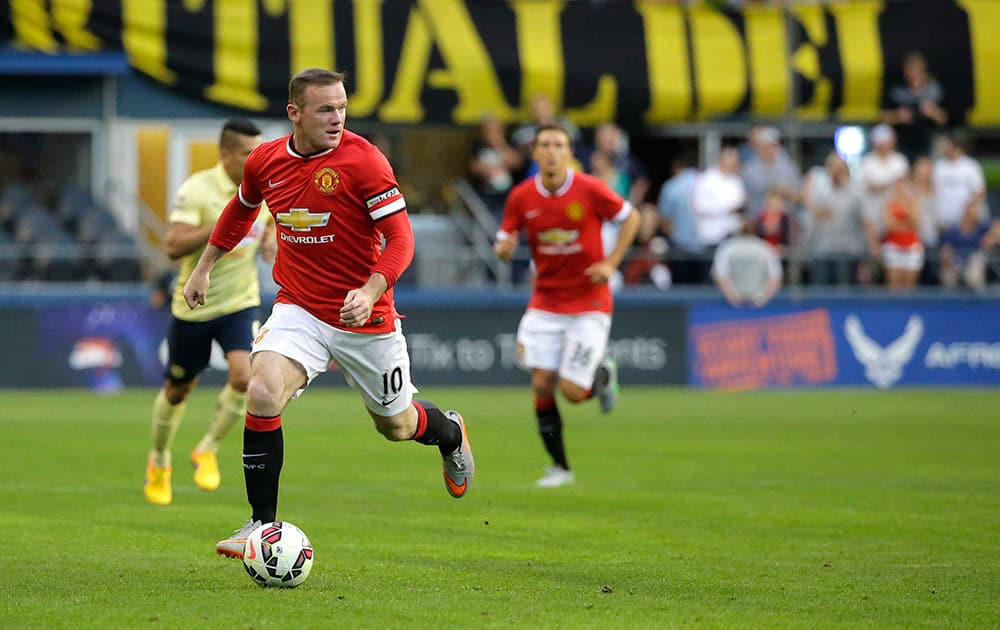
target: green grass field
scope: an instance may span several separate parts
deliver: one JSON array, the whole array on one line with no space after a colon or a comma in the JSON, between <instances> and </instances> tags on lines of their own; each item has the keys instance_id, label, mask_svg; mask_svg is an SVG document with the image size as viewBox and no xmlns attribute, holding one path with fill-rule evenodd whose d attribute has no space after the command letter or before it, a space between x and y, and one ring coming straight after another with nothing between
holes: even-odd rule
<instances>
[{"instance_id":1,"label":"green grass field","mask_svg":"<svg viewBox=\"0 0 1000 630\"><path fill-rule=\"evenodd\" d=\"M221 449L223 487L207 494L194 487L186 457L206 426L215 392L198 390L175 444L174 503L166 508L146 504L141 491L153 390L140 390L105 398L81 391L0 392L0 523L5 536L0 570L0 628L296 628L517 627L521 628L804 627L997 627L1000 619L1000 392L980 390L715 393L626 387L619 410L605 418L594 404L562 408L577 485L548 491L532 486L547 462L536 434L528 389L433 389L422 394L466 414L478 468L477 482L466 498L457 502L444 491L436 450L408 443L393 445L374 432L354 395L344 389L314 389L290 406L284 417L286 452L279 516L300 525L312 538L317 557L310 580L296 590L261 589L232 561L215 557L213 544L248 517L240 465L240 435L235 431Z\"/></svg>"}]
</instances>

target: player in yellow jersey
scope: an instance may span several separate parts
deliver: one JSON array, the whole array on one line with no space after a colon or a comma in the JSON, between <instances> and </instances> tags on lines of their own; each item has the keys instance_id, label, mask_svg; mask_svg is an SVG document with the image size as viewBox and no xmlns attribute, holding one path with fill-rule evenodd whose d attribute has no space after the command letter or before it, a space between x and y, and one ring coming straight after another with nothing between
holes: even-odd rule
<instances>
[{"instance_id":1,"label":"player in yellow jersey","mask_svg":"<svg viewBox=\"0 0 1000 630\"><path fill-rule=\"evenodd\" d=\"M219 162L212 168L194 173L180 186L170 211L165 251L171 259L181 259L181 266L171 305L172 318L168 334L168 357L164 384L154 401L152 417L152 448L148 456L144 495L151 503L165 505L172 501L171 470L171 447L185 410L187 399L209 361L214 340L223 348L228 365L228 381L219 394L214 415L206 433L191 454L195 483L205 491L215 490L221 482L216 453L220 441L237 421L244 419L249 371L249 350L258 325L259 281L256 263L258 252L266 261L273 261L276 249L273 219L269 212L261 212L247 235L233 251L212 270L208 305L195 311L188 308L181 290L196 264L223 209L236 192L247 157L262 141L259 129L248 119L231 119L224 124L219 140Z\"/></svg>"}]
</instances>

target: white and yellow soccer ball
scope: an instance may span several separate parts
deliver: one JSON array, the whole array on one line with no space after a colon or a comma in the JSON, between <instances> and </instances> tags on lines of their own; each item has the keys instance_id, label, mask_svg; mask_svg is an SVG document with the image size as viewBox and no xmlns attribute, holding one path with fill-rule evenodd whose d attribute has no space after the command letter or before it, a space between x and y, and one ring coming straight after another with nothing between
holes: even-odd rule
<instances>
[{"instance_id":1,"label":"white and yellow soccer ball","mask_svg":"<svg viewBox=\"0 0 1000 630\"><path fill-rule=\"evenodd\" d=\"M286 521L277 521L262 524L247 537L243 558L244 567L253 580L263 586L286 588L298 587L309 577L313 563L313 547L308 537L300 528Z\"/></svg>"}]
</instances>

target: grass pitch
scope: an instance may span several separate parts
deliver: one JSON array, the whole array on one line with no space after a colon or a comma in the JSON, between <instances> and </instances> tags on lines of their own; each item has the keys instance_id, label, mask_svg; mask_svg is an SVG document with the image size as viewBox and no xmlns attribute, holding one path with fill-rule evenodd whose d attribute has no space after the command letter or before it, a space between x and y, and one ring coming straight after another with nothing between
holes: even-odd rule
<instances>
[{"instance_id":1,"label":"grass pitch","mask_svg":"<svg viewBox=\"0 0 1000 630\"><path fill-rule=\"evenodd\" d=\"M446 495L435 448L389 443L375 433L355 396L344 388L313 388L284 414L286 452L279 516L301 526L312 538L317 557L310 580L294 591L263 589L253 584L238 562L215 557L213 545L248 517L240 464L240 430L229 437L220 452L224 486L210 494L194 487L187 456L207 424L215 392L203 387L193 396L174 448L174 504L163 508L147 504L141 494L153 391L131 391L111 398L78 391L1 392L0 521L5 540L0 575L0 628L288 628L393 627L656 628L689 625L713 627L996 627L1000 612L1000 392L971 390L732 393L626 388L618 411L606 418L591 404L574 407L560 402L577 485L548 491L532 486L547 463L535 431L529 390L523 389L426 389L423 396L464 411L479 468L475 486L460 502Z\"/></svg>"}]
</instances>

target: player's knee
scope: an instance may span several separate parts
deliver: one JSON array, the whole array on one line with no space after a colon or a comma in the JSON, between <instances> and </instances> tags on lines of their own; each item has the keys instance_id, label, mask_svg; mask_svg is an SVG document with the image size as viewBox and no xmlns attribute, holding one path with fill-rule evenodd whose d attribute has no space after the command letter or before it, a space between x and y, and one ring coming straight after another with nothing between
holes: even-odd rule
<instances>
[{"instance_id":1,"label":"player's knee","mask_svg":"<svg viewBox=\"0 0 1000 630\"><path fill-rule=\"evenodd\" d=\"M253 378L248 381L246 388L248 407L254 409L269 409L280 405L280 400L281 388L279 383L274 383L267 379L259 378Z\"/></svg>"},{"instance_id":2,"label":"player's knee","mask_svg":"<svg viewBox=\"0 0 1000 630\"><path fill-rule=\"evenodd\" d=\"M185 383L173 383L167 382L164 388L164 395L170 405L177 405L185 401L194 386L194 381Z\"/></svg>"},{"instance_id":3,"label":"player's knee","mask_svg":"<svg viewBox=\"0 0 1000 630\"><path fill-rule=\"evenodd\" d=\"M238 392L247 392L249 384L249 373L243 373L241 374L231 374L229 378L229 384L232 389Z\"/></svg>"},{"instance_id":4,"label":"player's knee","mask_svg":"<svg viewBox=\"0 0 1000 630\"><path fill-rule=\"evenodd\" d=\"M587 399L588 392L578 385L568 381L562 380L560 383L560 391L563 397L570 402L575 403L579 403Z\"/></svg>"},{"instance_id":5,"label":"player's knee","mask_svg":"<svg viewBox=\"0 0 1000 630\"><path fill-rule=\"evenodd\" d=\"M389 441L403 441L408 440L413 437L414 431L403 421L402 414L388 417L374 417L375 426L377 431Z\"/></svg>"}]
</instances>

